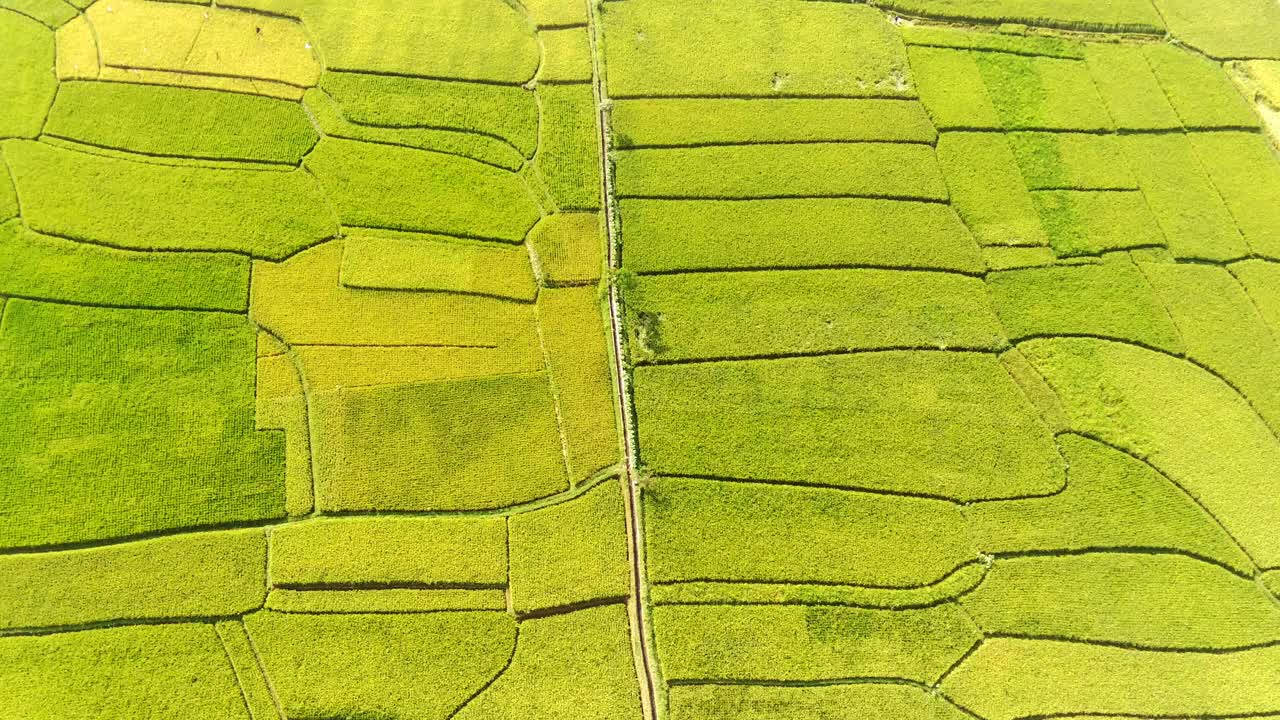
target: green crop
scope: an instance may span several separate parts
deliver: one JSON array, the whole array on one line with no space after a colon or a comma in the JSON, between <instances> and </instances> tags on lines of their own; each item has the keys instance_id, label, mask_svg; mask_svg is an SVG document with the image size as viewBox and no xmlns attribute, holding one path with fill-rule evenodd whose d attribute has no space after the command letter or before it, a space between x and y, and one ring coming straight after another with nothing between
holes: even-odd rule
<instances>
[{"instance_id":1,"label":"green crop","mask_svg":"<svg viewBox=\"0 0 1280 720\"><path fill-rule=\"evenodd\" d=\"M1228 266L1232 274L1244 287L1259 313L1273 332L1280 330L1280 263L1255 259L1251 259L1232 264Z\"/></svg>"},{"instance_id":2,"label":"green crop","mask_svg":"<svg viewBox=\"0 0 1280 720\"><path fill-rule=\"evenodd\" d=\"M543 120L538 152L534 164L557 205L561 210L598 210L601 203L599 144L597 140L598 116L592 86L576 84L543 86L538 91Z\"/></svg>"},{"instance_id":3,"label":"green crop","mask_svg":"<svg viewBox=\"0 0 1280 720\"><path fill-rule=\"evenodd\" d=\"M1096 255L1115 249L1164 247L1167 239L1152 213L1148 196L1136 191L1049 190L1032 193L1033 201L1041 217L1041 223L1056 254L1064 258L1085 255Z\"/></svg>"},{"instance_id":4,"label":"green crop","mask_svg":"<svg viewBox=\"0 0 1280 720\"><path fill-rule=\"evenodd\" d=\"M1083 61L1039 56L1033 57L1008 54L983 52L974 55L992 101L1006 130L1036 130L1040 129L1093 131L1111 129L1113 124Z\"/></svg>"},{"instance_id":5,"label":"green crop","mask_svg":"<svg viewBox=\"0 0 1280 720\"><path fill-rule=\"evenodd\" d=\"M1137 176L1142 193L1167 241L1169 248L1176 257L1220 261L1238 259L1247 254L1246 245L1230 213L1203 168L1188 137L1180 134L1135 135L1119 138L1125 157Z\"/></svg>"},{"instance_id":6,"label":"green crop","mask_svg":"<svg viewBox=\"0 0 1280 720\"><path fill-rule=\"evenodd\" d=\"M727 476L933 494L963 500L1049 493L1062 488L1064 466L1045 428L995 357L981 352L889 351L838 356L642 367L635 371L635 406L640 419L640 444L648 466L658 473ZM810 399L813 387L825 388L827 400L815 402Z\"/></svg>"},{"instance_id":7,"label":"green crop","mask_svg":"<svg viewBox=\"0 0 1280 720\"><path fill-rule=\"evenodd\" d=\"M644 493L649 580L658 584L709 581L800 583L865 586L879 588L908 588L934 584L977 555L966 534L963 516L955 505L937 500L855 493L842 490L663 478Z\"/></svg>"},{"instance_id":8,"label":"green crop","mask_svg":"<svg viewBox=\"0 0 1280 720\"><path fill-rule=\"evenodd\" d=\"M990 638L940 685L941 693L987 720L1012 720L1038 713L1068 716L1147 714L1151 716L1192 717L1219 713L1237 715L1269 713L1274 710L1274 689L1280 681L1280 644L1225 654L1194 652L1176 653L1077 643L1011 638ZM1009 672L1009 668L1038 668L1037 673Z\"/></svg>"},{"instance_id":9,"label":"green crop","mask_svg":"<svg viewBox=\"0 0 1280 720\"><path fill-rule=\"evenodd\" d=\"M415 717L447 717L501 672L517 646L515 621L502 612L447 612L392 615L370 614L291 614L266 611L247 616L244 623L283 712L290 717L384 717L392 713Z\"/></svg>"},{"instance_id":10,"label":"green crop","mask_svg":"<svg viewBox=\"0 0 1280 720\"><path fill-rule=\"evenodd\" d=\"M634 320L631 347L636 359L656 361L761 356L904 347L975 349L996 349L1005 344L1003 333L993 312L981 279L948 273L863 269L706 273L642 276L635 291L626 293L627 312L636 318L650 318L642 331ZM838 306L830 302L835 296L842 300Z\"/></svg>"},{"instance_id":11,"label":"green crop","mask_svg":"<svg viewBox=\"0 0 1280 720\"><path fill-rule=\"evenodd\" d=\"M978 561L956 567L953 572L931 584L901 588L843 584L811 583L784 581L774 582L731 580L692 580L650 585L649 592L650 600L657 605L806 605L896 609L928 607L940 604L970 591L981 583L988 567Z\"/></svg>"},{"instance_id":12,"label":"green crop","mask_svg":"<svg viewBox=\"0 0 1280 720\"><path fill-rule=\"evenodd\" d=\"M1250 572L1250 561L1210 514L1153 468L1120 451L1076 434L1059 435L1058 442L1070 467L1066 490L1055 496L970 505L964 512L981 551L994 554L1050 551L1077 552L1093 548L1115 548L1138 547L1178 551L1215 561L1242 573Z\"/></svg>"},{"instance_id":13,"label":"green crop","mask_svg":"<svg viewBox=\"0 0 1280 720\"><path fill-rule=\"evenodd\" d=\"M1117 127L1122 130L1152 130L1181 128L1181 122L1167 99L1164 91L1152 71L1141 47L1117 44L1089 43L1085 46L1085 60L1094 83Z\"/></svg>"},{"instance_id":14,"label":"green crop","mask_svg":"<svg viewBox=\"0 0 1280 720\"><path fill-rule=\"evenodd\" d=\"M582 481L601 469L616 464L620 458L619 443L613 404L613 378L607 353L609 344L595 288L590 286L543 289L538 297L538 315L547 364L551 377L570 476L573 482Z\"/></svg>"},{"instance_id":15,"label":"green crop","mask_svg":"<svg viewBox=\"0 0 1280 720\"><path fill-rule=\"evenodd\" d=\"M1142 265L1143 271L1163 303L1185 342L1188 357L1218 374L1245 396L1263 419L1273 428L1280 428L1280 389L1273 380L1274 369L1280 361L1280 347L1276 343L1269 328L1246 291L1225 268L1197 264L1189 265L1152 263Z\"/></svg>"},{"instance_id":16,"label":"green crop","mask_svg":"<svg viewBox=\"0 0 1280 720\"><path fill-rule=\"evenodd\" d=\"M771 100L767 102L737 98L653 98L617 101L610 114L617 147L685 146L722 143L877 141L933 143L937 135L922 105L916 101L881 99L832 99L792 98Z\"/></svg>"},{"instance_id":17,"label":"green crop","mask_svg":"<svg viewBox=\"0 0 1280 720\"><path fill-rule=\"evenodd\" d=\"M623 488L617 480L603 483L582 496L550 507L514 515L509 519L511 556L510 575L513 609L519 614L611 598L622 598L628 594L630 583Z\"/></svg>"},{"instance_id":18,"label":"green crop","mask_svg":"<svg viewBox=\"0 0 1280 720\"><path fill-rule=\"evenodd\" d=\"M2 149L14 175L25 222L34 230L123 248L157 250L228 250L269 258L281 258L337 232L314 178L304 171L274 172L156 165L94 155L34 142L10 141Z\"/></svg>"},{"instance_id":19,"label":"green crop","mask_svg":"<svg viewBox=\"0 0 1280 720\"><path fill-rule=\"evenodd\" d=\"M506 524L502 518L402 518L323 518L284 525L271 532L270 582L274 587L309 588L450 586L479 589L475 586L503 587L506 583Z\"/></svg>"},{"instance_id":20,"label":"green crop","mask_svg":"<svg viewBox=\"0 0 1280 720\"><path fill-rule=\"evenodd\" d=\"M1274 511L1280 512L1280 498L1259 491L1270 482L1272 463L1280 461L1280 443L1242 396L1214 375L1182 359L1117 342L1077 337L1027 341L1019 346L1062 399L1073 429L1096 437L1150 463L1207 508L1259 564L1266 568L1280 560L1280 541L1265 520Z\"/></svg>"},{"instance_id":21,"label":"green crop","mask_svg":"<svg viewBox=\"0 0 1280 720\"><path fill-rule=\"evenodd\" d=\"M518 642L507 669L454 716L459 720L488 720L492 718L546 718L571 717L582 720L631 720L639 716L639 695L627 626L627 616L623 604L615 604L520 623Z\"/></svg>"},{"instance_id":22,"label":"green crop","mask_svg":"<svg viewBox=\"0 0 1280 720\"><path fill-rule=\"evenodd\" d=\"M537 79L539 83L591 83L593 74L593 66L589 33L587 27L573 27L571 28L544 30L539 33L544 55Z\"/></svg>"},{"instance_id":23,"label":"green crop","mask_svg":"<svg viewBox=\"0 0 1280 720\"><path fill-rule=\"evenodd\" d=\"M210 90L120 83L68 82L61 85L43 133L95 146L169 157L252 161L297 164L319 137L299 104L272 98Z\"/></svg>"},{"instance_id":24,"label":"green crop","mask_svg":"<svg viewBox=\"0 0 1280 720\"><path fill-rule=\"evenodd\" d=\"M1196 155L1233 216L1236 224L1253 253L1271 258L1280 258L1280 205L1275 199L1280 196L1280 165L1265 138L1257 133L1233 132L1198 132L1187 134Z\"/></svg>"},{"instance_id":25,"label":"green crop","mask_svg":"<svg viewBox=\"0 0 1280 720\"><path fill-rule=\"evenodd\" d=\"M776 96L914 97L914 92L901 39L882 15L871 6L771 2L767 0L707 0L674 12L664 0L637 0L611 6L602 14L607 42L604 48L611 96L619 98L656 95L735 96L769 97Z\"/></svg>"},{"instance_id":26,"label":"green crop","mask_svg":"<svg viewBox=\"0 0 1280 720\"><path fill-rule=\"evenodd\" d=\"M561 27L575 25L585 25L588 21L588 10L585 4L576 0L524 0L522 3L539 27Z\"/></svg>"},{"instance_id":27,"label":"green crop","mask_svg":"<svg viewBox=\"0 0 1280 720\"><path fill-rule=\"evenodd\" d=\"M24 521L0 523L0 547L35 546L130 536L169 529L261 520L283 516L283 436L254 431L254 329L241 315L204 312L129 310L50 304L13 299L6 302L0 343L0 406L4 407L0 452L10 466L5 513Z\"/></svg>"},{"instance_id":28,"label":"green crop","mask_svg":"<svg viewBox=\"0 0 1280 720\"><path fill-rule=\"evenodd\" d=\"M543 218L530 233L528 240L531 250L536 254L543 284L549 286L571 285L593 283L600 278L604 263L603 254L604 230L600 213L557 213Z\"/></svg>"},{"instance_id":29,"label":"green crop","mask_svg":"<svg viewBox=\"0 0 1280 720\"><path fill-rule=\"evenodd\" d=\"M5 712L32 720L127 720L149 716L229 718L245 718L245 702L232 667L212 624L181 623L152 626L119 627L53 635L0 638L0 687L5 687L6 703Z\"/></svg>"},{"instance_id":30,"label":"green crop","mask_svg":"<svg viewBox=\"0 0 1280 720\"><path fill-rule=\"evenodd\" d=\"M1165 28L1161 18L1148 1L1142 0L994 0L978 3L967 0L883 0L879 4L890 9L912 14L942 19L959 20L997 21L1081 30L1159 33Z\"/></svg>"},{"instance_id":31,"label":"green crop","mask_svg":"<svg viewBox=\"0 0 1280 720\"><path fill-rule=\"evenodd\" d=\"M1083 641L1107 641L1150 647L1194 649L1230 648L1280 640L1280 617L1267 594L1252 581L1205 562L1184 556L1101 552L1078 555L997 559L981 585L958 601L985 632L1001 635L1045 636Z\"/></svg>"},{"instance_id":32,"label":"green crop","mask_svg":"<svg viewBox=\"0 0 1280 720\"><path fill-rule=\"evenodd\" d=\"M936 25L915 25L902 28L903 41L909 46L945 47L1009 53L1011 54L1083 59L1083 52L1081 43L1050 36L1017 34L999 32L977 32L968 28L963 29Z\"/></svg>"},{"instance_id":33,"label":"green crop","mask_svg":"<svg viewBox=\"0 0 1280 720\"><path fill-rule=\"evenodd\" d=\"M872 266L981 272L982 266L974 240L954 210L944 204L857 198L830 199L780 199L748 203L715 200L685 201L622 200L619 205L626 242L623 254L625 265L636 272L736 268Z\"/></svg>"},{"instance_id":34,"label":"green crop","mask_svg":"<svg viewBox=\"0 0 1280 720\"><path fill-rule=\"evenodd\" d=\"M918 46L909 46L908 53L922 102L939 130L1001 128L1001 122L995 110L973 53L967 51Z\"/></svg>"},{"instance_id":35,"label":"green crop","mask_svg":"<svg viewBox=\"0 0 1280 720\"><path fill-rule=\"evenodd\" d=\"M114 621L182 617L231 616L258 608L265 597L266 540L263 531L251 529L176 535L125 544L54 552L0 556L0 571L7 580L0 591L0 630L27 629L61 625L77 625Z\"/></svg>"},{"instance_id":36,"label":"green crop","mask_svg":"<svg viewBox=\"0 0 1280 720\"><path fill-rule=\"evenodd\" d=\"M351 235L344 243L340 280L343 286L350 288L451 292L533 301L537 290L529 255L523 247L499 246L491 244L467 243L445 236L414 238Z\"/></svg>"},{"instance_id":37,"label":"green crop","mask_svg":"<svg viewBox=\"0 0 1280 720\"><path fill-rule=\"evenodd\" d=\"M1221 128L1256 128L1259 124L1259 118L1219 64L1168 44L1144 46L1144 53L1166 96L1185 127L1192 129Z\"/></svg>"},{"instance_id":38,"label":"green crop","mask_svg":"<svg viewBox=\"0 0 1280 720\"><path fill-rule=\"evenodd\" d=\"M992 133L957 132L941 134L937 148L938 160L945 174L956 210L981 245L1044 245L1048 243L1008 139L1001 135Z\"/></svg>"},{"instance_id":39,"label":"green crop","mask_svg":"<svg viewBox=\"0 0 1280 720\"><path fill-rule=\"evenodd\" d=\"M1264 58L1280 59L1280 40L1270 30L1280 25L1280 8L1266 0L1237 0L1219 5L1207 5L1196 0L1153 0L1154 4L1168 24L1169 30L1180 40L1212 57L1221 58Z\"/></svg>"},{"instance_id":40,"label":"green crop","mask_svg":"<svg viewBox=\"0 0 1280 720\"><path fill-rule=\"evenodd\" d=\"M1033 190L1059 189L1096 190L1137 190L1137 184L1126 164L1115 162L1121 151L1115 136L1080 133L1030 133L1021 132L1009 134L1010 143L1029 188Z\"/></svg>"},{"instance_id":41,"label":"green crop","mask_svg":"<svg viewBox=\"0 0 1280 720\"><path fill-rule=\"evenodd\" d=\"M820 718L824 720L862 720L870 716L882 720L961 720L966 716L943 700L931 695L926 689L903 682L868 682L823 686L695 685L679 685L670 689L670 717L674 720L775 720L780 717L797 718Z\"/></svg>"},{"instance_id":42,"label":"green crop","mask_svg":"<svg viewBox=\"0 0 1280 720\"><path fill-rule=\"evenodd\" d=\"M825 606L739 605L659 606L652 609L657 648L667 679L675 681L704 680L810 682L848 677L851 667L864 677L898 678L919 683L932 683L978 639L979 631L957 606L951 604L920 610L878 610Z\"/></svg>"},{"instance_id":43,"label":"green crop","mask_svg":"<svg viewBox=\"0 0 1280 720\"><path fill-rule=\"evenodd\" d=\"M385 614L488 610L504 612L507 608L506 589L467 589L433 588L428 589L390 588L382 589L296 590L276 588L270 591L265 602L266 609L287 613L304 614Z\"/></svg>"},{"instance_id":44,"label":"green crop","mask_svg":"<svg viewBox=\"0 0 1280 720\"><path fill-rule=\"evenodd\" d=\"M57 91L58 85L55 75L51 72L55 58L53 32L30 17L0 9L0 36L5 39L6 50L0 58L0 96L5 97L5 111L0 116L0 137L35 137L40 134L44 116Z\"/></svg>"},{"instance_id":45,"label":"green crop","mask_svg":"<svg viewBox=\"0 0 1280 720\"><path fill-rule=\"evenodd\" d=\"M1182 351L1182 342L1177 329L1141 271L1131 262L1123 262L1094 265L1043 267L991 273L986 277L992 300L1002 322L1012 338L1060 335L1090 335L1114 338L1178 353Z\"/></svg>"},{"instance_id":46,"label":"green crop","mask_svg":"<svg viewBox=\"0 0 1280 720\"><path fill-rule=\"evenodd\" d=\"M85 244L32 232L15 220L0 225L0 294L44 300L148 308L181 308L241 312L245 310L249 277L249 262L245 257L229 253L131 251Z\"/></svg>"},{"instance_id":47,"label":"green crop","mask_svg":"<svg viewBox=\"0 0 1280 720\"><path fill-rule=\"evenodd\" d=\"M518 175L462 157L395 146L384 146L337 139L324 139L309 156L305 166L316 175L333 202L344 225L444 234L481 239L520 242L542 213ZM384 171L389 165L397 168L394 177Z\"/></svg>"},{"instance_id":48,"label":"green crop","mask_svg":"<svg viewBox=\"0 0 1280 720\"><path fill-rule=\"evenodd\" d=\"M697 198L813 197L851 196L933 200L947 200L947 188L931 147L919 144L877 143L817 143L650 149L618 151L616 162L616 191L620 197Z\"/></svg>"}]
</instances>

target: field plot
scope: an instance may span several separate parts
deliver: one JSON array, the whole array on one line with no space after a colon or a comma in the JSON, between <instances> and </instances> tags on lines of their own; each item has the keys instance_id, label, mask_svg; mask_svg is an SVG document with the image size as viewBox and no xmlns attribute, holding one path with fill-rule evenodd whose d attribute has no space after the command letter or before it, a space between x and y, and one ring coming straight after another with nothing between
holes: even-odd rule
<instances>
[{"instance_id":1,"label":"field plot","mask_svg":"<svg viewBox=\"0 0 1280 720\"><path fill-rule=\"evenodd\" d=\"M655 15L656 0L622 0L605 4L615 197L620 227L623 307L641 478L645 558L663 719L1220 717L1280 712L1273 658L1280 639L1275 530L1274 395L1280 285L1272 258L1280 165L1253 100L1267 97L1255 71L1240 92L1220 57L1269 56L1238 20L1247 2L1201 10L1175 2L885 1L881 18L841 4L775 3L767 13L751 5L721 23L765 49L808 14L839 13L901 39L876 45L902 73L903 96L887 100L877 89L803 85L848 60L810 42L812 71L764 91L751 60L734 60L721 41L693 44ZM1211 58L1160 38L1167 30L1215 43Z\"/></svg>"},{"instance_id":2,"label":"field plot","mask_svg":"<svg viewBox=\"0 0 1280 720\"><path fill-rule=\"evenodd\" d=\"M1271 0L702 0L0 0L0 720L1039 720L1280 718L1280 7Z\"/></svg>"},{"instance_id":3,"label":"field plot","mask_svg":"<svg viewBox=\"0 0 1280 720\"><path fill-rule=\"evenodd\" d=\"M545 2L528 8L495 0L347 3L324 0L240 0L220 4L114 0L0 1L0 342L4 435L0 452L0 717L129 720L150 716L248 720L324 718L639 720L648 702L632 652L640 638L612 360L600 283L606 272L595 34L585 3Z\"/></svg>"}]
</instances>

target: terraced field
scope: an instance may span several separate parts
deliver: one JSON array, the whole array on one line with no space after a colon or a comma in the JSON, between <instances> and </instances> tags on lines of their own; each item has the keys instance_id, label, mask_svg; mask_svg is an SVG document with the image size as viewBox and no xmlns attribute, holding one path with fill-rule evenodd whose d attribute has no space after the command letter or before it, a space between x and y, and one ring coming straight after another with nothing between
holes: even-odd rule
<instances>
[{"instance_id":1,"label":"terraced field","mask_svg":"<svg viewBox=\"0 0 1280 720\"><path fill-rule=\"evenodd\" d=\"M1280 5L1273 0L882 0L868 4L803 0L366 0L0 0L0 543L0 718L280 720L1044 720L1280 718Z\"/></svg>"}]
</instances>

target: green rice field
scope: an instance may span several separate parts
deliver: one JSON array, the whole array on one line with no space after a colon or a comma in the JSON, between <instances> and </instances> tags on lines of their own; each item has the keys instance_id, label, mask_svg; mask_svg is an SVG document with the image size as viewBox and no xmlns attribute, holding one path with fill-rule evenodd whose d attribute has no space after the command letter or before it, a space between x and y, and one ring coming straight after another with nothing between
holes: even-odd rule
<instances>
[{"instance_id":1,"label":"green rice field","mask_svg":"<svg viewBox=\"0 0 1280 720\"><path fill-rule=\"evenodd\" d=\"M0 0L0 720L1231 720L1280 718L1280 2L1250 0Z\"/></svg>"}]
</instances>

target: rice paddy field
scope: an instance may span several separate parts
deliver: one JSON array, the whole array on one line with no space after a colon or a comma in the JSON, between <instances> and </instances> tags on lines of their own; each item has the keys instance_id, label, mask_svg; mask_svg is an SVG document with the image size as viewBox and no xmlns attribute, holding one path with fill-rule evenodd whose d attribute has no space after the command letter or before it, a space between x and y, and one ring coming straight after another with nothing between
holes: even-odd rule
<instances>
[{"instance_id":1,"label":"rice paddy field","mask_svg":"<svg viewBox=\"0 0 1280 720\"><path fill-rule=\"evenodd\" d=\"M1266 0L0 0L0 720L1220 720L1280 718L1280 4Z\"/></svg>"}]
</instances>

